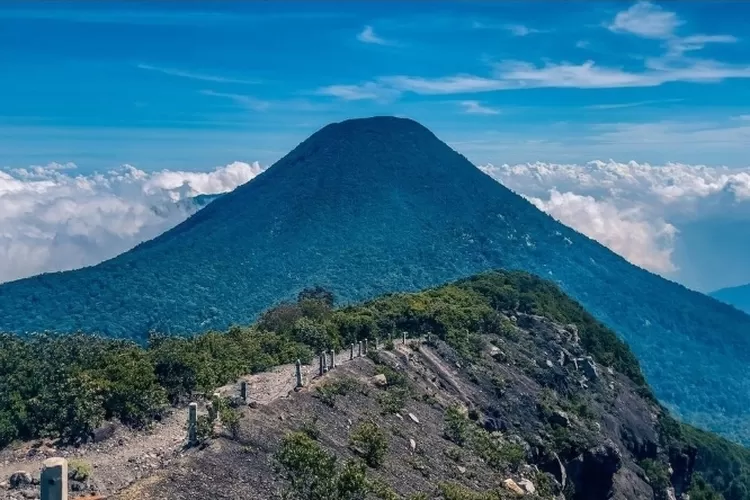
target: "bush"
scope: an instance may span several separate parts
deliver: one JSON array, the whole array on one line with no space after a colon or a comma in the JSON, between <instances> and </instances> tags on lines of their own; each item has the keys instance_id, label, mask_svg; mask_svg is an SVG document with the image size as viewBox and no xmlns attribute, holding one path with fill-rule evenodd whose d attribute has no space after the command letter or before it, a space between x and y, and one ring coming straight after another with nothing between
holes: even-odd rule
<instances>
[{"instance_id":1,"label":"bush","mask_svg":"<svg viewBox=\"0 0 750 500\"><path fill-rule=\"evenodd\" d=\"M275 470L288 484L284 492L284 498L299 500L351 500L364 498L370 488L363 465L356 461L348 461L343 467L339 467L335 456L323 450L318 444L303 432L294 432L286 435L274 456Z\"/></svg>"},{"instance_id":2,"label":"bush","mask_svg":"<svg viewBox=\"0 0 750 500\"><path fill-rule=\"evenodd\" d=\"M371 422L363 422L350 434L350 444L355 451L362 456L365 461L370 467L377 468L381 466L387 452L388 444L384 434L377 425Z\"/></svg>"},{"instance_id":3,"label":"bush","mask_svg":"<svg viewBox=\"0 0 750 500\"><path fill-rule=\"evenodd\" d=\"M91 464L85 461L78 459L71 459L68 463L68 477L75 481L84 482L90 478L93 470Z\"/></svg>"},{"instance_id":4,"label":"bush","mask_svg":"<svg viewBox=\"0 0 750 500\"><path fill-rule=\"evenodd\" d=\"M446 438L459 445L464 445L469 435L469 425L471 425L462 412L459 406L455 405L448 408L447 409L444 416L445 423L444 434Z\"/></svg>"}]
</instances>

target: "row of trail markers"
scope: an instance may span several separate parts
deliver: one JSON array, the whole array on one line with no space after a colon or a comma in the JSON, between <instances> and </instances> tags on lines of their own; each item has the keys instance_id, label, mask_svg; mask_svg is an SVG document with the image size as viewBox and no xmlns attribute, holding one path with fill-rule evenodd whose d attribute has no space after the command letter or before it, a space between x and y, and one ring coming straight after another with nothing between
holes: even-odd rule
<instances>
[{"instance_id":1,"label":"row of trail markers","mask_svg":"<svg viewBox=\"0 0 750 500\"><path fill-rule=\"evenodd\" d=\"M196 402L190 402L188 409L188 445L197 445L197 428L198 406ZM328 352L324 351L319 354L319 377L336 367L336 353L333 349ZM220 393L214 393L211 401L205 405L211 422L216 420L220 406ZM303 386L302 365L301 360L297 359L295 363L295 391L301 390ZM356 343L356 357L362 357L367 355L369 343L367 338ZM240 384L240 398L245 403L249 402L248 383L243 380ZM355 343L350 343L349 360L355 359ZM378 351L381 347L379 338L375 338L374 348ZM402 336L402 344L407 344L407 332L403 331ZM56 500L67 497L59 497L51 496L49 500ZM427 338L428 344L431 338L428 333ZM42 500L47 500L43 495ZM393 339L389 334L389 340ZM67 473L65 479L67 483Z\"/></svg>"}]
</instances>

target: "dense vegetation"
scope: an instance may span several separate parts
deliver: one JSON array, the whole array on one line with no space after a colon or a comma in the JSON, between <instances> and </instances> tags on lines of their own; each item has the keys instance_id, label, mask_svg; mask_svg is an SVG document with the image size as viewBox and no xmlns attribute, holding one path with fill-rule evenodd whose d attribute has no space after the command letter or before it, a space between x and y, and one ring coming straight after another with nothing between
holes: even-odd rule
<instances>
[{"instance_id":1,"label":"dense vegetation","mask_svg":"<svg viewBox=\"0 0 750 500\"><path fill-rule=\"evenodd\" d=\"M615 367L640 386L642 395L651 395L633 355L618 337L552 284L522 272L491 272L418 293L388 295L362 304L334 309L332 294L321 288L305 289L294 302L282 303L264 313L255 325L244 328L234 327L223 333L211 332L187 338L152 335L145 348L133 342L86 335L35 335L24 338L11 335L0 335L0 447L18 439L53 436L72 442L88 439L94 429L107 419L118 419L130 426L144 426L160 416L170 403L179 404L238 378L240 374L259 371L300 358L308 362L314 352L366 338L398 338L403 330L412 335L429 333L441 337L469 360L477 354L479 334L501 332L508 327L508 320L500 311L517 311L544 315L564 324L576 324L583 345L600 363ZM750 482L750 451L714 435L688 427L665 417L665 435L672 446L694 445L699 449L697 467L705 480L696 483L701 489L694 498L712 498L711 484L731 500L746 498ZM372 443L362 447L370 464L377 467L383 452L376 433L364 423L352 439ZM465 427L462 420L449 412L446 418L446 434L457 443L481 444ZM398 376L394 371L386 377L394 387L385 392L398 395ZM346 474L354 474L356 469L345 469Z\"/></svg>"},{"instance_id":2,"label":"dense vegetation","mask_svg":"<svg viewBox=\"0 0 750 500\"><path fill-rule=\"evenodd\" d=\"M0 329L17 333L52 329L65 332L84 331L144 341L151 330L178 335L251 323L265 308L293 296L310 283L320 283L347 303L397 291L413 291L496 268L525 270L554 280L591 313L622 336L636 354L657 397L686 420L740 440L750 440L750 378L745 368L750 361L750 317L731 307L639 269L597 243L564 226L491 179L417 123L403 119L381 117L327 125L254 180L212 202L188 220L163 235L103 264L78 271L44 275L0 286Z\"/></svg>"}]
</instances>

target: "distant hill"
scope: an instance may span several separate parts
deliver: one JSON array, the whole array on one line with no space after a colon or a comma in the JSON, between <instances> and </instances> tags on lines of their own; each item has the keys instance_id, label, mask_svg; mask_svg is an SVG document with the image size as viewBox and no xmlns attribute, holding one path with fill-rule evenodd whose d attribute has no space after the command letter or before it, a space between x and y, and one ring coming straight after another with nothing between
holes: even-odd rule
<instances>
[{"instance_id":1,"label":"distant hill","mask_svg":"<svg viewBox=\"0 0 750 500\"><path fill-rule=\"evenodd\" d=\"M522 269L553 280L631 345L658 397L687 420L738 438L749 438L750 394L750 317L729 306L640 269L594 241L561 224L486 175L419 124L409 119L379 117L341 122L325 126L252 181L219 198L170 231L114 259L86 269L40 276L0 285L0 329L19 333L50 329L62 331L84 330L143 340L150 330L181 334L251 322L264 308L294 295L307 285L322 285L347 302L388 292L416 290L493 268Z\"/></svg>"},{"instance_id":2,"label":"distant hill","mask_svg":"<svg viewBox=\"0 0 750 500\"><path fill-rule=\"evenodd\" d=\"M740 286L720 289L709 294L716 299L733 306L750 314L750 284Z\"/></svg>"}]
</instances>

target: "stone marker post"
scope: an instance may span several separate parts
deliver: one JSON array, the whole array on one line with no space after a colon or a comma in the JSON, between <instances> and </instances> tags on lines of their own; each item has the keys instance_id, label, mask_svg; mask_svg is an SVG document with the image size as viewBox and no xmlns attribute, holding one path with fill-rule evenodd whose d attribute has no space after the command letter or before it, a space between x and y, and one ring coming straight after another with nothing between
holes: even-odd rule
<instances>
[{"instance_id":1,"label":"stone marker post","mask_svg":"<svg viewBox=\"0 0 750 500\"><path fill-rule=\"evenodd\" d=\"M212 404L214 413L212 421L213 420L214 420L218 417L220 408L221 408L221 394L218 392L214 392L212 398Z\"/></svg>"},{"instance_id":2,"label":"stone marker post","mask_svg":"<svg viewBox=\"0 0 750 500\"><path fill-rule=\"evenodd\" d=\"M358 341L358 352L357 357L361 357L362 355L362 341Z\"/></svg>"},{"instance_id":3,"label":"stone marker post","mask_svg":"<svg viewBox=\"0 0 750 500\"><path fill-rule=\"evenodd\" d=\"M320 353L319 358L319 375L322 376L325 372L325 358L324 353Z\"/></svg>"},{"instance_id":4,"label":"stone marker post","mask_svg":"<svg viewBox=\"0 0 750 500\"><path fill-rule=\"evenodd\" d=\"M296 388L302 388L303 386L302 376L301 369L301 360L297 358L295 365L295 370Z\"/></svg>"},{"instance_id":5,"label":"stone marker post","mask_svg":"<svg viewBox=\"0 0 750 500\"><path fill-rule=\"evenodd\" d=\"M212 402L207 402L206 404L206 408L210 422L214 422L216 418L216 414L214 406Z\"/></svg>"},{"instance_id":6,"label":"stone marker post","mask_svg":"<svg viewBox=\"0 0 750 500\"><path fill-rule=\"evenodd\" d=\"M364 339L363 346L363 354L365 354L366 355L368 351L368 339Z\"/></svg>"},{"instance_id":7,"label":"stone marker post","mask_svg":"<svg viewBox=\"0 0 750 500\"><path fill-rule=\"evenodd\" d=\"M351 343L350 350L350 360L353 360L354 358L354 343Z\"/></svg>"},{"instance_id":8,"label":"stone marker post","mask_svg":"<svg viewBox=\"0 0 750 500\"><path fill-rule=\"evenodd\" d=\"M377 337L375 340L375 350L377 351L379 348L379 340Z\"/></svg>"},{"instance_id":9,"label":"stone marker post","mask_svg":"<svg viewBox=\"0 0 750 500\"><path fill-rule=\"evenodd\" d=\"M188 408L189 409L188 416L188 444L192 445L196 444L197 440L197 403L191 402Z\"/></svg>"},{"instance_id":10,"label":"stone marker post","mask_svg":"<svg viewBox=\"0 0 750 500\"><path fill-rule=\"evenodd\" d=\"M68 500L68 464L66 459L58 457L55 457L44 460L40 478L41 500Z\"/></svg>"},{"instance_id":11,"label":"stone marker post","mask_svg":"<svg viewBox=\"0 0 750 500\"><path fill-rule=\"evenodd\" d=\"M336 350L332 349L330 351L330 360L329 371L335 368L335 351Z\"/></svg>"},{"instance_id":12,"label":"stone marker post","mask_svg":"<svg viewBox=\"0 0 750 500\"><path fill-rule=\"evenodd\" d=\"M406 344L407 334L408 333L404 331L403 333L402 331L402 344Z\"/></svg>"},{"instance_id":13,"label":"stone marker post","mask_svg":"<svg viewBox=\"0 0 750 500\"><path fill-rule=\"evenodd\" d=\"M243 380L243 381L240 382L240 396L243 402L247 403L248 397L248 387L247 382Z\"/></svg>"}]
</instances>

